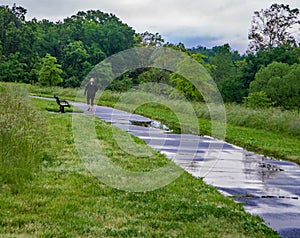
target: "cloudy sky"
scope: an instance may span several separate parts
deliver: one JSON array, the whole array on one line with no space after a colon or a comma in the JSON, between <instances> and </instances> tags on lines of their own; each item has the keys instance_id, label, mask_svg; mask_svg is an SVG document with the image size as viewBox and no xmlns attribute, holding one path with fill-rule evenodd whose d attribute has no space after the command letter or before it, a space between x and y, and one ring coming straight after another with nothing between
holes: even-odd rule
<instances>
[{"instance_id":1,"label":"cloudy sky","mask_svg":"<svg viewBox=\"0 0 300 238\"><path fill-rule=\"evenodd\" d=\"M234 0L0 0L1 5L7 5L11 6L15 3L27 9L27 20L34 17L38 19L48 19L53 21L62 20L67 17L75 14L79 11L94 10L98 9L104 12L116 14L115 15L138 32L143 32L148 31L154 33L159 32L167 42L177 43L181 42L187 47L195 47L199 45L209 47L229 43L233 49L244 53L248 45L248 41L247 37L254 11L269 8L273 3L284 4L289 4L291 8L300 8L300 0Z\"/></svg>"}]
</instances>

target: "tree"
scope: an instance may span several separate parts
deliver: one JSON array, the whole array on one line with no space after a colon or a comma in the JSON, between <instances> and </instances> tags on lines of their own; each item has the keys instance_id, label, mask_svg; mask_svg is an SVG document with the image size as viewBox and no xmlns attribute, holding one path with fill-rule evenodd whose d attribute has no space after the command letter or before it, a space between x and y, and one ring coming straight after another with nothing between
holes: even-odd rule
<instances>
[{"instance_id":1,"label":"tree","mask_svg":"<svg viewBox=\"0 0 300 238\"><path fill-rule=\"evenodd\" d=\"M285 109L299 109L300 105L300 64L289 65L284 63L274 62L267 66L260 69L255 76L255 80L250 84L250 93L260 92L264 92L271 101L275 103L275 106L281 107Z\"/></svg>"},{"instance_id":2,"label":"tree","mask_svg":"<svg viewBox=\"0 0 300 238\"><path fill-rule=\"evenodd\" d=\"M170 76L170 82L175 85L175 89L182 93L188 100L203 101L206 95L201 95L205 90L207 95L211 90L211 86L208 82L209 78L206 78L205 72L209 67L204 61L204 55L200 54L193 54L192 57L188 56L184 57L177 65L177 71L184 74L189 77L189 80L176 72L172 73ZM200 72L202 72L204 78L197 78L196 76ZM198 91L200 87L204 91L202 92ZM198 62L199 64L194 63Z\"/></svg>"},{"instance_id":3,"label":"tree","mask_svg":"<svg viewBox=\"0 0 300 238\"><path fill-rule=\"evenodd\" d=\"M18 7L14 5L11 10L8 6L0 6L0 41L2 46L2 50L3 54L7 56L12 53L20 52L22 56L23 55L27 55L32 52L32 46L34 38L34 34L32 30L26 25L25 20L25 15L27 10L22 7Z\"/></svg>"},{"instance_id":4,"label":"tree","mask_svg":"<svg viewBox=\"0 0 300 238\"><path fill-rule=\"evenodd\" d=\"M80 41L76 41L69 43L63 50L64 57L63 60L63 67L65 75L65 79L64 84L65 87L77 87L79 86L86 75L91 69L91 65L88 61L89 56L82 42Z\"/></svg>"},{"instance_id":5,"label":"tree","mask_svg":"<svg viewBox=\"0 0 300 238\"><path fill-rule=\"evenodd\" d=\"M213 78L217 84L221 83L224 80L228 79L233 76L235 76L236 70L236 66L235 61L239 59L240 57L238 53L236 52L231 52L231 47L227 44L226 44L222 46L215 47L211 50L215 51L215 55L211 57L210 57L209 61L211 65L211 73Z\"/></svg>"},{"instance_id":6,"label":"tree","mask_svg":"<svg viewBox=\"0 0 300 238\"><path fill-rule=\"evenodd\" d=\"M242 61L238 61L236 62L238 73L238 80L241 86L240 87L242 93L237 102L242 102L243 97L247 97L248 91L250 84L255 78L256 73L263 67L266 67L274 61L291 65L300 63L300 47L292 47L281 45L275 48L274 48L269 51L261 49L255 53L248 54Z\"/></svg>"},{"instance_id":7,"label":"tree","mask_svg":"<svg viewBox=\"0 0 300 238\"><path fill-rule=\"evenodd\" d=\"M135 33L133 29L124 24L120 23L120 21L116 19L112 20L114 21L109 21L104 23L103 26L103 32L104 36L101 40L102 44L102 49L104 53L108 56L115 54L119 52L133 47L134 45L134 35Z\"/></svg>"},{"instance_id":8,"label":"tree","mask_svg":"<svg viewBox=\"0 0 300 238\"><path fill-rule=\"evenodd\" d=\"M41 58L48 54L56 58L58 63L62 65L63 75L62 73L63 82L62 86L67 87L78 87L92 67L96 65L107 57L116 53L133 47L135 43L134 39L135 31L129 26L123 23L114 15L92 10L85 12L81 11L75 15L61 21L53 22L44 19L40 21L34 18L27 22L25 16L27 11L25 8L14 5L12 7L6 6L0 6L0 80L11 81L18 81L28 83L32 83L37 81L39 77L38 73L41 67L39 65Z\"/></svg>"},{"instance_id":9,"label":"tree","mask_svg":"<svg viewBox=\"0 0 300 238\"><path fill-rule=\"evenodd\" d=\"M105 54L96 43L92 43L91 47L88 47L87 52L89 56L88 60L91 65L95 65L99 63L106 58L106 56Z\"/></svg>"},{"instance_id":10,"label":"tree","mask_svg":"<svg viewBox=\"0 0 300 238\"><path fill-rule=\"evenodd\" d=\"M133 47L134 43L134 36L135 32L132 28L125 24L120 21L115 15L111 14L104 13L98 10L90 10L86 12L81 11L76 14L70 18L65 19L63 24L65 28L71 29L70 34L72 35L72 39L76 41L82 41L86 48L91 47L93 43L97 44L101 50L107 56L109 56L126 49Z\"/></svg>"},{"instance_id":11,"label":"tree","mask_svg":"<svg viewBox=\"0 0 300 238\"><path fill-rule=\"evenodd\" d=\"M300 24L299 16L299 9L290 9L289 5L280 4L274 4L268 9L253 12L255 13L252 21L252 25L248 35L248 39L250 40L249 49L247 49L251 52L255 52L261 49L265 49L269 50L280 45L289 45L296 46L297 44L295 37L293 35L292 29Z\"/></svg>"},{"instance_id":12,"label":"tree","mask_svg":"<svg viewBox=\"0 0 300 238\"><path fill-rule=\"evenodd\" d=\"M34 55L33 46L35 39L35 35L33 30L30 25L25 22L25 15L27 10L14 4L12 8L10 8L7 6L0 6L0 46L3 57L1 59L1 73L3 80L9 81L13 81L30 82L29 73L33 64L35 60Z\"/></svg>"},{"instance_id":13,"label":"tree","mask_svg":"<svg viewBox=\"0 0 300 238\"><path fill-rule=\"evenodd\" d=\"M300 64L295 64L291 66L290 65L286 74L281 77L273 77L269 80L268 84L269 92L269 96L272 100L276 102L276 105L288 110L298 110L299 112L300 106Z\"/></svg>"},{"instance_id":14,"label":"tree","mask_svg":"<svg viewBox=\"0 0 300 238\"><path fill-rule=\"evenodd\" d=\"M61 65L57 64L57 59L49 54L45 54L47 55L43 58L42 59L42 66L38 73L39 77L38 76L38 80L42 85L49 86L55 86L62 82L62 79L60 75L62 74Z\"/></svg>"},{"instance_id":15,"label":"tree","mask_svg":"<svg viewBox=\"0 0 300 238\"><path fill-rule=\"evenodd\" d=\"M242 80L240 80L240 77L231 77L219 83L218 87L223 98L224 102L234 102L239 103L243 100L242 99L246 93L247 89L244 86Z\"/></svg>"},{"instance_id":16,"label":"tree","mask_svg":"<svg viewBox=\"0 0 300 238\"><path fill-rule=\"evenodd\" d=\"M37 22L34 18L32 21L27 23L27 24L31 24L34 29L35 27L35 33L36 39L34 43L34 51L38 53L40 57L43 57L48 53L54 57L56 57L59 62L61 62L62 56L62 51L63 47L65 44L62 39L67 34L71 34L68 32L66 33L66 32L68 28L64 31L61 23L55 23L51 22L48 20L44 20ZM69 42L72 41L70 40L72 39L65 40Z\"/></svg>"},{"instance_id":17,"label":"tree","mask_svg":"<svg viewBox=\"0 0 300 238\"><path fill-rule=\"evenodd\" d=\"M135 35L135 39L137 47L138 46L160 46L164 43L164 39L162 37L159 33L151 33L147 31L143 33L139 33Z\"/></svg>"},{"instance_id":18,"label":"tree","mask_svg":"<svg viewBox=\"0 0 300 238\"><path fill-rule=\"evenodd\" d=\"M25 71L26 65L23 63L19 61L20 55L19 51L18 53L12 54L11 54L7 57L2 57L0 64L0 77L1 81L10 82L23 82L27 76L27 72Z\"/></svg>"}]
</instances>

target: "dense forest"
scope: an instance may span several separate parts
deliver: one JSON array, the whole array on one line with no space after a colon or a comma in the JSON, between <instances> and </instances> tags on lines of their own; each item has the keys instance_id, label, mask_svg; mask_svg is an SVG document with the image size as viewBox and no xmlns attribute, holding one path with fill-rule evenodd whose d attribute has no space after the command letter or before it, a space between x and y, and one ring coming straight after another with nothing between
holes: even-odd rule
<instances>
[{"instance_id":1,"label":"dense forest","mask_svg":"<svg viewBox=\"0 0 300 238\"><path fill-rule=\"evenodd\" d=\"M216 46L210 49L200 46L188 49L181 43L176 44L166 43L160 34L147 32L139 33L112 14L103 13L99 10L81 11L74 15L57 22L52 22L48 20L26 20L27 10L20 6L0 6L0 81L9 82L18 82L51 86L78 87L91 69L101 61L114 54L133 47L140 46L170 47L180 50L194 58L204 66L217 84L225 102L245 103L246 105L258 107L278 107L290 110L299 110L300 106L300 46L289 29L296 29L297 34L300 23L298 9L292 9L287 5L273 4L270 8L255 12L249 32L249 48L246 54L242 55L227 44ZM146 68L130 72L114 81L108 88L112 90L123 91L142 82L154 81L169 84L181 91L189 100L204 100L189 83L178 77L174 73L155 69Z\"/></svg>"}]
</instances>

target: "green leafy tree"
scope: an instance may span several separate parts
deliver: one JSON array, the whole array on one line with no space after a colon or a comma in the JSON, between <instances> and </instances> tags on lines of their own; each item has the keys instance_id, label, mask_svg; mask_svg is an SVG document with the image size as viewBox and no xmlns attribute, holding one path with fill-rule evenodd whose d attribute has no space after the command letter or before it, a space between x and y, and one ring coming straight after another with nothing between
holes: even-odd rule
<instances>
[{"instance_id":1,"label":"green leafy tree","mask_svg":"<svg viewBox=\"0 0 300 238\"><path fill-rule=\"evenodd\" d=\"M92 45L91 46L87 48L88 60L88 61L91 65L95 65L99 63L106 58L106 56L104 52L101 49L96 43L92 43Z\"/></svg>"},{"instance_id":2,"label":"green leafy tree","mask_svg":"<svg viewBox=\"0 0 300 238\"><path fill-rule=\"evenodd\" d=\"M217 47L216 46L213 50L215 51L215 55L209 58L209 62L211 65L211 74L216 83L218 84L224 80L225 80L233 76L235 76L236 70L236 68L235 61L241 57L235 52L231 52L231 47L227 44L225 44L225 45ZM235 55L233 54L237 54L237 56Z\"/></svg>"},{"instance_id":3,"label":"green leafy tree","mask_svg":"<svg viewBox=\"0 0 300 238\"><path fill-rule=\"evenodd\" d=\"M211 75L218 87L222 96L224 101L229 102L241 102L246 90L241 80L241 69L244 64L243 57L236 51L232 50L229 44L223 44L225 45L213 47L211 50L204 48L200 47L197 49L192 50L192 52L200 52L197 54L201 54L205 55L203 65L209 65L205 67Z\"/></svg>"},{"instance_id":4,"label":"green leafy tree","mask_svg":"<svg viewBox=\"0 0 300 238\"><path fill-rule=\"evenodd\" d=\"M34 19L29 23L35 30L36 39L33 46L34 47L34 51L38 53L40 57L43 57L48 53L54 57L56 57L60 63L62 61L63 47L65 46L66 42L70 42L71 40L70 35L68 40L65 34L72 34L66 30L68 30L67 26L64 31L61 23L60 22L56 23L50 22L49 20L45 20L45 19L38 22L36 19Z\"/></svg>"},{"instance_id":5,"label":"green leafy tree","mask_svg":"<svg viewBox=\"0 0 300 238\"><path fill-rule=\"evenodd\" d=\"M36 52L35 62L36 61L34 65L33 65L29 74L31 75L29 76L30 80L29 82L30 84L34 84L38 82L39 74L39 72L42 66L42 60Z\"/></svg>"},{"instance_id":6,"label":"green leafy tree","mask_svg":"<svg viewBox=\"0 0 300 238\"><path fill-rule=\"evenodd\" d=\"M229 44L225 44L221 46L216 46L211 49L208 49L205 47L198 46L197 48L192 48L190 51L194 57L195 54L199 54L203 59L201 63L207 70L211 75L217 85L222 96L224 101L229 102L236 102L240 103L245 95L247 91L248 87L244 85L244 79L242 73L242 71L246 64L244 57L240 55L237 51L232 50Z\"/></svg>"},{"instance_id":7,"label":"green leafy tree","mask_svg":"<svg viewBox=\"0 0 300 238\"><path fill-rule=\"evenodd\" d=\"M175 88L184 95L187 99L191 100L202 101L204 100L204 96L202 94L197 88L201 87L202 91L206 91L207 94L211 90L210 86L206 80L210 79L203 77L203 79L199 78L195 78L195 75L199 75L196 72L202 71L210 68L210 66L206 64L204 60L205 56L198 54L193 54L192 57L188 56L183 58L177 66L177 70L180 72L183 72L190 77L189 80L185 78L176 72L170 75L170 82L175 85ZM203 68L194 63L194 60L201 64Z\"/></svg>"},{"instance_id":8,"label":"green leafy tree","mask_svg":"<svg viewBox=\"0 0 300 238\"><path fill-rule=\"evenodd\" d=\"M202 95L192 83L183 77L177 74L172 74L170 78L171 78L171 82L175 83L176 85L176 87L175 88L184 95L187 99L192 100L203 101L203 97ZM174 95L170 95L173 97L174 97Z\"/></svg>"},{"instance_id":9,"label":"green leafy tree","mask_svg":"<svg viewBox=\"0 0 300 238\"><path fill-rule=\"evenodd\" d=\"M254 92L263 91L267 93L267 95L269 95L268 90L269 92L268 83L271 79L276 77L281 78L288 73L289 69L289 65L283 63L275 62L274 62L267 66L268 67L263 67L259 70L255 76L255 80L250 84L250 92Z\"/></svg>"},{"instance_id":10,"label":"green leafy tree","mask_svg":"<svg viewBox=\"0 0 300 238\"><path fill-rule=\"evenodd\" d=\"M274 62L266 67L261 68L255 76L255 80L250 84L250 93L258 92L263 91L276 105L285 109L299 109L300 105L300 64L295 64L290 66L284 63Z\"/></svg>"},{"instance_id":11,"label":"green leafy tree","mask_svg":"<svg viewBox=\"0 0 300 238\"><path fill-rule=\"evenodd\" d=\"M34 33L30 27L26 24L25 19L25 15L27 11L24 7L17 6L14 4L11 9L7 6L0 6L0 41L2 46L2 50L3 54L7 56L12 53L20 52L22 57L23 55L27 55L32 52L32 46L35 39Z\"/></svg>"},{"instance_id":12,"label":"green leafy tree","mask_svg":"<svg viewBox=\"0 0 300 238\"><path fill-rule=\"evenodd\" d=\"M90 63L88 61L89 56L83 44L83 42L79 41L75 41L70 43L64 48L63 53L64 54L63 61L63 72L64 70L66 81L65 79L64 86L67 87L77 87L79 86L86 75L91 69L92 67Z\"/></svg>"},{"instance_id":13,"label":"green leafy tree","mask_svg":"<svg viewBox=\"0 0 300 238\"><path fill-rule=\"evenodd\" d=\"M61 65L57 64L57 59L49 54L45 54L47 55L43 58L42 59L42 64L41 68L38 73L39 77L38 78L39 83L42 85L49 86L55 86L62 82L61 73L62 75Z\"/></svg>"},{"instance_id":14,"label":"green leafy tree","mask_svg":"<svg viewBox=\"0 0 300 238\"><path fill-rule=\"evenodd\" d=\"M270 8L254 12L254 16L252 22L251 28L248 35L248 39L250 40L249 49L250 52L255 52L261 49L266 49L271 50L271 49L280 45L289 45L296 46L297 44L296 40L293 34L293 28L295 32L297 32L296 28L300 25L299 15L299 9L290 9L289 5L279 4L272 4Z\"/></svg>"},{"instance_id":15,"label":"green leafy tree","mask_svg":"<svg viewBox=\"0 0 300 238\"><path fill-rule=\"evenodd\" d=\"M246 96L247 90L249 88L245 88L242 81L239 77L231 77L219 83L218 87L223 98L224 102L232 102L241 103L244 96L245 94Z\"/></svg>"},{"instance_id":16,"label":"green leafy tree","mask_svg":"<svg viewBox=\"0 0 300 238\"><path fill-rule=\"evenodd\" d=\"M1 64L3 68L2 74L4 79L10 81L16 81L29 82L30 72L32 66L35 60L33 46L35 39L34 29L32 29L30 25L26 24L25 17L27 11L24 7L17 6L14 4L12 8L10 8L7 6L0 6L0 42L2 54L3 55ZM15 63L15 69L13 66ZM7 72L6 69L10 69ZM16 71L21 71L17 73Z\"/></svg>"},{"instance_id":17,"label":"green leafy tree","mask_svg":"<svg viewBox=\"0 0 300 238\"><path fill-rule=\"evenodd\" d=\"M26 64L19 61L20 55L19 51L16 53L12 53L7 57L3 56L1 61L0 64L0 77L2 81L9 82L24 82L27 75L25 70L26 68Z\"/></svg>"},{"instance_id":18,"label":"green leafy tree","mask_svg":"<svg viewBox=\"0 0 300 238\"><path fill-rule=\"evenodd\" d=\"M299 47L290 47L282 45L277 47L270 50L270 51L262 49L255 53L251 53L244 57L242 61L237 61L236 63L238 71L237 79L240 85L241 91L241 97L238 98L242 99L243 97L247 97L248 91L250 84L255 78L256 73L263 67L266 67L274 61L288 64L289 65L300 63Z\"/></svg>"},{"instance_id":19,"label":"green leafy tree","mask_svg":"<svg viewBox=\"0 0 300 238\"><path fill-rule=\"evenodd\" d=\"M107 22L103 25L104 29L104 33L105 37L102 39L103 45L103 52L108 56L115 54L119 52L133 47L134 45L134 34L135 34L134 30L126 25L120 23L120 21L115 19L114 21L109 21Z\"/></svg>"},{"instance_id":20,"label":"green leafy tree","mask_svg":"<svg viewBox=\"0 0 300 238\"><path fill-rule=\"evenodd\" d=\"M131 78L126 74L121 77L118 77L120 78L114 80L107 88L108 89L114 91L122 92L127 91L134 86L133 79ZM102 84L103 86L103 82L102 80Z\"/></svg>"},{"instance_id":21,"label":"green leafy tree","mask_svg":"<svg viewBox=\"0 0 300 238\"><path fill-rule=\"evenodd\" d=\"M71 29L72 34L72 38L76 41L82 41L86 47L91 47L92 43L97 43L100 49L104 52L106 56L109 56L116 53L134 46L134 38L135 32L132 28L125 24L120 21L115 15L111 14L104 13L98 10L90 10L86 12L80 11L75 15L71 17L64 20L64 25Z\"/></svg>"},{"instance_id":22,"label":"green leafy tree","mask_svg":"<svg viewBox=\"0 0 300 238\"><path fill-rule=\"evenodd\" d=\"M28 83L37 81L37 76L39 60L49 54L57 59L57 62L62 65L63 72L62 76L63 80L62 86L69 87L78 87L83 79L92 67L111 55L134 46L134 39L135 31L126 24L122 23L115 15L92 10L85 12L81 11L76 14L61 21L53 22L44 19L39 21L35 18L27 22L25 16L27 11L25 8L14 5L12 8L5 6L0 6L0 40L1 58L0 67L1 69L0 76L2 80L13 81L17 80Z\"/></svg>"},{"instance_id":23,"label":"green leafy tree","mask_svg":"<svg viewBox=\"0 0 300 238\"><path fill-rule=\"evenodd\" d=\"M279 106L285 109L290 110L300 110L300 64L295 64L291 66L289 66L288 72L284 75L282 77L280 76L270 78L269 82L268 83L269 92L269 96L272 100L276 102L277 106Z\"/></svg>"}]
</instances>

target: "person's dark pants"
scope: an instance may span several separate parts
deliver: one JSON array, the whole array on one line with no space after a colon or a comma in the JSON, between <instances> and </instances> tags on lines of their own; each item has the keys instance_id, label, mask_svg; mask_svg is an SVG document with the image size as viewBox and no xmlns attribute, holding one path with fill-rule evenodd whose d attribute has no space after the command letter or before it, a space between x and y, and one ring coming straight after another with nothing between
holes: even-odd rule
<instances>
[{"instance_id":1,"label":"person's dark pants","mask_svg":"<svg viewBox=\"0 0 300 238\"><path fill-rule=\"evenodd\" d=\"M87 94L87 104L93 106L94 104L94 102L95 94Z\"/></svg>"}]
</instances>

